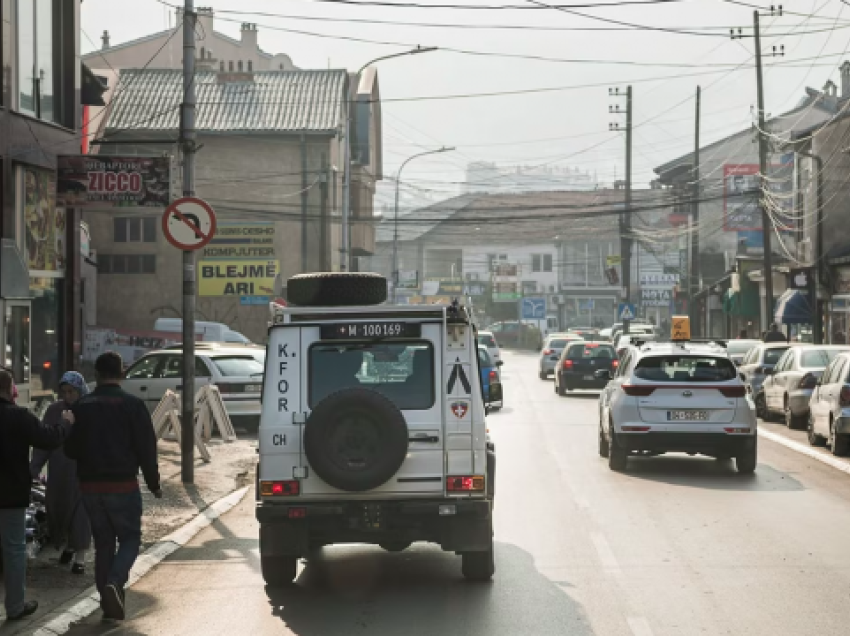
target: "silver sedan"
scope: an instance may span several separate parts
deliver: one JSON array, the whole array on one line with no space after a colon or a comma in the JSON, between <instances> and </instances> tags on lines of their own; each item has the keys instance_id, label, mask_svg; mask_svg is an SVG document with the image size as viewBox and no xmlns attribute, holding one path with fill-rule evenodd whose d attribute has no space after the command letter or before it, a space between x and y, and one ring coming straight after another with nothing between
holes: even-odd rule
<instances>
[{"instance_id":1,"label":"silver sedan","mask_svg":"<svg viewBox=\"0 0 850 636\"><path fill-rule=\"evenodd\" d=\"M541 380L546 380L550 374L553 374L561 354L567 343L571 341L580 341L583 339L578 334L567 333L563 334L554 334L547 337L540 354L539 365L539 376Z\"/></svg>"}]
</instances>

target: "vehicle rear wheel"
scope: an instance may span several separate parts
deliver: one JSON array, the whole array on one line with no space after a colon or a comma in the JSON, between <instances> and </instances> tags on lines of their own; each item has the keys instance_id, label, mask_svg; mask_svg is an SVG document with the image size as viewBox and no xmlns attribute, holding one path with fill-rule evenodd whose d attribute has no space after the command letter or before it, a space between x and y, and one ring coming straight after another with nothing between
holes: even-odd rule
<instances>
[{"instance_id":1,"label":"vehicle rear wheel","mask_svg":"<svg viewBox=\"0 0 850 636\"><path fill-rule=\"evenodd\" d=\"M811 411L809 414L807 428L807 435L810 445L817 447L823 447L826 443L826 438L816 433L814 427L814 421Z\"/></svg>"},{"instance_id":2,"label":"vehicle rear wheel","mask_svg":"<svg viewBox=\"0 0 850 636\"><path fill-rule=\"evenodd\" d=\"M787 428L792 430L802 428L804 421L800 416L795 415L791 409L789 401L785 400L784 417L784 421Z\"/></svg>"},{"instance_id":3,"label":"vehicle rear wheel","mask_svg":"<svg viewBox=\"0 0 850 636\"><path fill-rule=\"evenodd\" d=\"M598 435L598 452L600 457L605 458L609 458L609 443L605 436L601 426L600 425Z\"/></svg>"},{"instance_id":4,"label":"vehicle rear wheel","mask_svg":"<svg viewBox=\"0 0 850 636\"><path fill-rule=\"evenodd\" d=\"M467 580L476 581L487 581L491 579L495 572L494 550L493 546L492 539L488 550L477 552L466 552L462 553L462 571L463 575Z\"/></svg>"},{"instance_id":5,"label":"vehicle rear wheel","mask_svg":"<svg viewBox=\"0 0 850 636\"><path fill-rule=\"evenodd\" d=\"M738 472L742 474L751 474L755 471L757 464L757 445L754 440L752 448L743 451L736 456L736 467Z\"/></svg>"},{"instance_id":6,"label":"vehicle rear wheel","mask_svg":"<svg viewBox=\"0 0 850 636\"><path fill-rule=\"evenodd\" d=\"M261 569L264 580L266 584L272 587L281 587L291 585L296 577L297 569L297 558L289 556L261 556Z\"/></svg>"},{"instance_id":7,"label":"vehicle rear wheel","mask_svg":"<svg viewBox=\"0 0 850 636\"><path fill-rule=\"evenodd\" d=\"M559 396L565 396L567 387L564 384L564 382L562 378L561 380L557 382L557 384L556 391Z\"/></svg>"},{"instance_id":8,"label":"vehicle rear wheel","mask_svg":"<svg viewBox=\"0 0 850 636\"><path fill-rule=\"evenodd\" d=\"M833 456L846 456L850 450L850 439L849 435L836 433L834 429L834 423L831 423L830 429L831 433L831 441L830 443Z\"/></svg>"},{"instance_id":9,"label":"vehicle rear wheel","mask_svg":"<svg viewBox=\"0 0 850 636\"><path fill-rule=\"evenodd\" d=\"M614 471L621 472L626 470L628 462L628 452L618 442L617 437L612 428L610 436L608 459L609 468Z\"/></svg>"}]
</instances>

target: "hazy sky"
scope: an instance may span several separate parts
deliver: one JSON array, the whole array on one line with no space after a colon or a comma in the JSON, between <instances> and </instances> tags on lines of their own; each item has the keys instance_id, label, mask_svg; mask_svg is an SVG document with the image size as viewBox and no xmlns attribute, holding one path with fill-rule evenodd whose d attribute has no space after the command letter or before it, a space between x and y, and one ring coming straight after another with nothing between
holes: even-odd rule
<instances>
[{"instance_id":1,"label":"hazy sky","mask_svg":"<svg viewBox=\"0 0 850 636\"><path fill-rule=\"evenodd\" d=\"M286 52L300 68L358 68L370 59L416 45L442 47L438 52L379 63L384 117L385 172L392 176L406 156L441 145L456 146L458 151L412 162L402 179L441 197L454 194L467 162L478 159L507 164L568 166L596 172L604 183L623 176L624 146L622 135L609 132L609 88L634 83L634 185L644 188L652 177L652 168L691 150L693 135L694 92L697 84L703 85L702 139L709 142L750 125L756 90L752 39L730 40L727 27L745 27L744 34L752 34L752 6L747 1L689 0L576 10L594 16L641 25L698 29L698 35L647 30L589 31L567 29L622 27L548 8L486 10L360 6L304 0L201 0L195 4L216 9L215 29L238 39L240 22L257 22L261 47L270 53ZM784 44L786 57L764 60L782 64L765 70L766 110L775 114L796 104L806 85L819 88L830 78L839 83L837 67L850 55L850 8L839 0L786 1L784 17L763 19L763 49ZM154 0L85 0L82 4L84 53L100 45L100 33L108 28L113 45L166 28L173 10ZM410 0L414 4L448 4L536 6L527 0ZM296 16L417 23L412 26L300 19ZM509 95L469 96L476 94L560 87L564 89ZM556 58L575 62L518 59L510 55ZM537 27L523 30L479 28L486 25ZM586 0L558 0L564 5L592 4ZM393 45L345 40L340 37L389 42ZM250 11L284 16L249 15Z\"/></svg>"}]
</instances>

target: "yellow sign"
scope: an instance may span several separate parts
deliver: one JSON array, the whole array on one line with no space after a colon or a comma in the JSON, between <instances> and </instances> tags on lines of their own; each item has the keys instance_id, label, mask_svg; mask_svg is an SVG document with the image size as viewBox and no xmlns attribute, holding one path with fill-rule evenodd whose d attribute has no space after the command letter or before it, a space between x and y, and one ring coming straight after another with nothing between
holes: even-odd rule
<instances>
[{"instance_id":1,"label":"yellow sign","mask_svg":"<svg viewBox=\"0 0 850 636\"><path fill-rule=\"evenodd\" d=\"M672 322L671 331L671 341L687 341L691 339L690 326L690 321L688 316L673 316L671 322Z\"/></svg>"},{"instance_id":2,"label":"yellow sign","mask_svg":"<svg viewBox=\"0 0 850 636\"><path fill-rule=\"evenodd\" d=\"M246 222L242 223L231 223L223 222L218 224L213 239L203 250L200 258L204 260L211 259L219 260L246 259L256 260L275 257L275 223Z\"/></svg>"},{"instance_id":3,"label":"yellow sign","mask_svg":"<svg viewBox=\"0 0 850 636\"><path fill-rule=\"evenodd\" d=\"M606 266L610 268L621 264L622 259L620 255L611 255L606 257Z\"/></svg>"},{"instance_id":4,"label":"yellow sign","mask_svg":"<svg viewBox=\"0 0 850 636\"><path fill-rule=\"evenodd\" d=\"M275 296L274 286L279 269L279 262L275 260L235 260L231 261L201 261L198 268L199 296Z\"/></svg>"}]
</instances>

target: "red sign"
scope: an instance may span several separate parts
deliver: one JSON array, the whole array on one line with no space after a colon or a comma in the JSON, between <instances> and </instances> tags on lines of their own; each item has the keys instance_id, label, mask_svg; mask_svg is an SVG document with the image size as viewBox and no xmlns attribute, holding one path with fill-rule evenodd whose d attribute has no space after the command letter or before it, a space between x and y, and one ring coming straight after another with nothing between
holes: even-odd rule
<instances>
[{"instance_id":1,"label":"red sign","mask_svg":"<svg viewBox=\"0 0 850 636\"><path fill-rule=\"evenodd\" d=\"M216 221L215 214L211 206L203 200L196 197L182 197L169 205L166 209L162 219L163 234L170 243L181 250L197 250L208 244L212 239L216 230Z\"/></svg>"}]
</instances>

